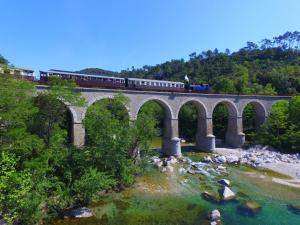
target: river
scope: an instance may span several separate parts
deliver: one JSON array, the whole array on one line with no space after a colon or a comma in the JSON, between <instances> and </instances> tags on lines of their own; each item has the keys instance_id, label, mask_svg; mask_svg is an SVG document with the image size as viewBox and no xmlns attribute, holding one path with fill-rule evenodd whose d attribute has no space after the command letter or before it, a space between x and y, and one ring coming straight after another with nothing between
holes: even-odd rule
<instances>
[{"instance_id":1,"label":"river","mask_svg":"<svg viewBox=\"0 0 300 225\"><path fill-rule=\"evenodd\" d=\"M226 165L227 169L227 173L219 175L206 176L198 174L180 174L177 169L185 165L180 164L175 164L173 173L160 173L154 165L149 165L145 173L137 178L135 185L119 193L111 193L105 194L96 202L89 206L93 211L94 216L92 218L80 219L57 219L50 225L119 225L137 225L141 224L150 225L177 225L210 224L206 218L209 211L217 209L221 212L223 225L273 225L300 224L300 215L296 214L288 209L289 204L300 204L300 189L286 186L272 182L272 177L284 178L284 176L277 173L266 170L261 170L239 165ZM202 198L201 194L204 190L216 193L220 187L217 181L222 178L225 178L231 181L231 188L238 196L237 200L233 201L218 203L212 203ZM239 204L247 201L256 202L263 208L255 215L248 215L239 210ZM204 153L191 153L187 152L186 155L195 161L203 157Z\"/></svg>"}]
</instances>

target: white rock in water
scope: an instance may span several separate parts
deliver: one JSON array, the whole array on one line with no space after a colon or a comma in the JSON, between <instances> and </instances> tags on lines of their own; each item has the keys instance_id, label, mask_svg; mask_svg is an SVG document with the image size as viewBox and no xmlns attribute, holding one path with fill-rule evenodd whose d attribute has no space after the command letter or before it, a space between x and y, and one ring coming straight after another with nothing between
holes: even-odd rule
<instances>
[{"instance_id":1,"label":"white rock in water","mask_svg":"<svg viewBox=\"0 0 300 225\"><path fill-rule=\"evenodd\" d=\"M174 156L170 156L167 161L171 164L174 164L178 162L178 161Z\"/></svg>"},{"instance_id":2,"label":"white rock in water","mask_svg":"<svg viewBox=\"0 0 300 225\"><path fill-rule=\"evenodd\" d=\"M178 169L178 172L181 174L186 174L187 172L188 171L184 168L182 167Z\"/></svg>"},{"instance_id":3,"label":"white rock in water","mask_svg":"<svg viewBox=\"0 0 300 225\"><path fill-rule=\"evenodd\" d=\"M240 160L238 156L233 155L229 155L228 157L227 155L227 162L231 164L235 163L239 163Z\"/></svg>"},{"instance_id":4,"label":"white rock in water","mask_svg":"<svg viewBox=\"0 0 300 225\"><path fill-rule=\"evenodd\" d=\"M175 169L171 166L166 166L165 169L166 167L166 171L172 173L174 170Z\"/></svg>"},{"instance_id":5,"label":"white rock in water","mask_svg":"<svg viewBox=\"0 0 300 225\"><path fill-rule=\"evenodd\" d=\"M221 219L221 215L219 211L219 210L216 209L212 211L209 215L209 219L212 221L219 221Z\"/></svg>"},{"instance_id":6,"label":"white rock in water","mask_svg":"<svg viewBox=\"0 0 300 225\"><path fill-rule=\"evenodd\" d=\"M224 166L218 166L217 169L222 170L226 170L226 167Z\"/></svg>"},{"instance_id":7,"label":"white rock in water","mask_svg":"<svg viewBox=\"0 0 300 225\"><path fill-rule=\"evenodd\" d=\"M230 186L230 181L226 179L222 179L217 182L225 186Z\"/></svg>"},{"instance_id":8,"label":"white rock in water","mask_svg":"<svg viewBox=\"0 0 300 225\"><path fill-rule=\"evenodd\" d=\"M155 163L155 166L159 168L163 165L163 162L161 161L159 161Z\"/></svg>"},{"instance_id":9,"label":"white rock in water","mask_svg":"<svg viewBox=\"0 0 300 225\"><path fill-rule=\"evenodd\" d=\"M208 163L212 163L213 161L211 157L209 156L207 156L203 158L202 161Z\"/></svg>"},{"instance_id":10,"label":"white rock in water","mask_svg":"<svg viewBox=\"0 0 300 225\"><path fill-rule=\"evenodd\" d=\"M167 171L166 167L160 166L162 167L159 167L160 172L165 173L163 172L167 172Z\"/></svg>"},{"instance_id":11,"label":"white rock in water","mask_svg":"<svg viewBox=\"0 0 300 225\"><path fill-rule=\"evenodd\" d=\"M236 195L235 194L231 189L226 186L224 186L223 192L222 196L223 200L230 200L234 198L235 198Z\"/></svg>"},{"instance_id":12,"label":"white rock in water","mask_svg":"<svg viewBox=\"0 0 300 225\"><path fill-rule=\"evenodd\" d=\"M86 207L81 207L79 208L73 209L67 212L65 216L67 217L80 218L85 218L94 216L92 214L92 213L91 209L90 209Z\"/></svg>"},{"instance_id":13,"label":"white rock in water","mask_svg":"<svg viewBox=\"0 0 300 225\"><path fill-rule=\"evenodd\" d=\"M216 158L216 162L219 163L223 164L227 162L227 161L225 156L219 156Z\"/></svg>"},{"instance_id":14,"label":"white rock in water","mask_svg":"<svg viewBox=\"0 0 300 225\"><path fill-rule=\"evenodd\" d=\"M151 162L156 163L161 161L162 160L158 157L156 156L154 156L150 158Z\"/></svg>"}]
</instances>

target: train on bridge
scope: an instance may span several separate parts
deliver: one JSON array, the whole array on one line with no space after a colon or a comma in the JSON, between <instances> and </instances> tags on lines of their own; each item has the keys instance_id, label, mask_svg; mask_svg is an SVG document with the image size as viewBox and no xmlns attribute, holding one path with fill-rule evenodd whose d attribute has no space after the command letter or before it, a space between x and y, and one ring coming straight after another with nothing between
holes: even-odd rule
<instances>
[{"instance_id":1,"label":"train on bridge","mask_svg":"<svg viewBox=\"0 0 300 225\"><path fill-rule=\"evenodd\" d=\"M57 70L51 70L45 71L40 71L40 83L46 83L49 81L49 77L53 76L57 76L67 80L74 80L78 86L85 87L94 88L94 87L98 88L121 89L138 90L142 91L147 90L151 91L182 92L192 92L209 93L211 87L207 84L191 84L187 81L183 82L170 81L135 78L125 78L110 76L102 75L98 75L84 74L67 71Z\"/></svg>"},{"instance_id":2,"label":"train on bridge","mask_svg":"<svg viewBox=\"0 0 300 225\"><path fill-rule=\"evenodd\" d=\"M73 80L77 85L81 87L94 88L117 89L123 89L145 91L151 91L174 92L187 92L206 93L210 93L210 86L207 84L191 84L186 75L185 82L170 81L136 78L125 78L112 76L102 75L97 75L85 74L68 71L60 70L56 70L52 69L47 71L40 71L40 79L36 81L34 71L29 69L23 70L17 74L10 68L10 72L0 71L0 75L1 73L13 76L17 79L27 80L40 83L38 84L46 84L49 82L49 78L53 76L60 77L65 80Z\"/></svg>"}]
</instances>

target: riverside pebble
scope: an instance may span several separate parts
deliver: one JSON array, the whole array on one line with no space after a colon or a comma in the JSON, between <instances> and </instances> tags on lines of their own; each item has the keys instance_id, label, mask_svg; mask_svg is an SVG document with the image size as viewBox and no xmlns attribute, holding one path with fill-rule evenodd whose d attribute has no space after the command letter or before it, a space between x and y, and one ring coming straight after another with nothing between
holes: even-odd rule
<instances>
[{"instance_id":1,"label":"riverside pebble","mask_svg":"<svg viewBox=\"0 0 300 225\"><path fill-rule=\"evenodd\" d=\"M76 208L69 211L65 214L65 218L86 218L91 217L93 216L92 211L92 210L86 207L79 207L81 208Z\"/></svg>"}]
</instances>

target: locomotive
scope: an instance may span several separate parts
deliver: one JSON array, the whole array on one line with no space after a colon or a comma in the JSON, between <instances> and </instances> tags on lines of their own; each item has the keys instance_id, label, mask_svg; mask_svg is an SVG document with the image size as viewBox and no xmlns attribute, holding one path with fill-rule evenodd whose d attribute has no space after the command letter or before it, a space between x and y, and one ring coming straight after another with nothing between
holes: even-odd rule
<instances>
[{"instance_id":1,"label":"locomotive","mask_svg":"<svg viewBox=\"0 0 300 225\"><path fill-rule=\"evenodd\" d=\"M98 88L121 89L138 90L142 91L144 90L155 91L178 92L193 92L208 93L210 89L209 84L190 84L186 79L185 83L181 82L171 81L158 80L137 78L124 78L111 76L101 75L96 75L84 74L67 71L59 70L53 70L53 69L46 71L40 71L40 83L47 83L50 76L56 76L69 80L74 80L77 85L83 87L94 88L92 87Z\"/></svg>"}]
</instances>

